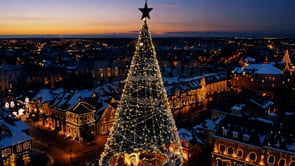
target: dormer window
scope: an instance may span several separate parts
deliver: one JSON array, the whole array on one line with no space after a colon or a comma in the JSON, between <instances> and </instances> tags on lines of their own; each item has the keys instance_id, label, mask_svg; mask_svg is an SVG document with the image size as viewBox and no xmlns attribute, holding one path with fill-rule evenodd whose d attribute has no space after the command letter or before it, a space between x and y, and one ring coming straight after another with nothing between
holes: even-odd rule
<instances>
[{"instance_id":1,"label":"dormer window","mask_svg":"<svg viewBox=\"0 0 295 166\"><path fill-rule=\"evenodd\" d=\"M219 148L220 152L222 152L222 154L225 150L225 146L222 144L218 146L220 147Z\"/></svg>"},{"instance_id":2,"label":"dormer window","mask_svg":"<svg viewBox=\"0 0 295 166\"><path fill-rule=\"evenodd\" d=\"M227 136L228 131L229 130L225 128L221 129L223 130L223 136Z\"/></svg>"},{"instance_id":3,"label":"dormer window","mask_svg":"<svg viewBox=\"0 0 295 166\"><path fill-rule=\"evenodd\" d=\"M235 139L239 138L238 137L239 132L237 131L233 131L232 134L233 134L233 138Z\"/></svg>"},{"instance_id":4,"label":"dormer window","mask_svg":"<svg viewBox=\"0 0 295 166\"><path fill-rule=\"evenodd\" d=\"M245 142L249 142L250 135L248 134L243 134L243 141Z\"/></svg>"},{"instance_id":5,"label":"dormer window","mask_svg":"<svg viewBox=\"0 0 295 166\"><path fill-rule=\"evenodd\" d=\"M280 145L280 142L279 139L275 145L276 148L278 148L282 145Z\"/></svg>"}]
</instances>

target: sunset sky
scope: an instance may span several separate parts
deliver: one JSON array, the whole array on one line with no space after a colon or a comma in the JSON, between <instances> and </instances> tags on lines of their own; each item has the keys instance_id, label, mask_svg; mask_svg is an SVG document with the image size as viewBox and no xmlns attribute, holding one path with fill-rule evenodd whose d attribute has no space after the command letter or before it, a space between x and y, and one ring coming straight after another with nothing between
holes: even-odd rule
<instances>
[{"instance_id":1,"label":"sunset sky","mask_svg":"<svg viewBox=\"0 0 295 166\"><path fill-rule=\"evenodd\" d=\"M99 34L128 33L138 31L141 25L140 21L141 13L137 8L142 8L144 5L144 0L0 0L0 35L45 34ZM198 31L205 32L259 32L286 33L295 34L295 0L148 0L149 7L154 8L151 13L150 30L155 34L163 34L169 32L194 32Z\"/></svg>"}]
</instances>

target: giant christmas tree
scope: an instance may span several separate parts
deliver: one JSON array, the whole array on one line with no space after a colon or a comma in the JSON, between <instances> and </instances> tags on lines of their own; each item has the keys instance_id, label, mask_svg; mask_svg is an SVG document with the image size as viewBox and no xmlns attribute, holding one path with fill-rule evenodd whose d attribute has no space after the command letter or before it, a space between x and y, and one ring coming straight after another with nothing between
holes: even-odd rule
<instances>
[{"instance_id":1,"label":"giant christmas tree","mask_svg":"<svg viewBox=\"0 0 295 166\"><path fill-rule=\"evenodd\" d=\"M147 24L150 11L153 9L148 7L145 1L145 7L139 9L142 13L142 27L140 31L135 51L127 77L120 102L118 108L114 124L106 143L104 151L101 155L99 162L100 166L116 165L121 166L125 165L144 166L148 165L153 166L163 165L170 166L177 166L182 165L183 157L176 126L168 102L167 96L159 68L155 50Z\"/></svg>"}]
</instances>

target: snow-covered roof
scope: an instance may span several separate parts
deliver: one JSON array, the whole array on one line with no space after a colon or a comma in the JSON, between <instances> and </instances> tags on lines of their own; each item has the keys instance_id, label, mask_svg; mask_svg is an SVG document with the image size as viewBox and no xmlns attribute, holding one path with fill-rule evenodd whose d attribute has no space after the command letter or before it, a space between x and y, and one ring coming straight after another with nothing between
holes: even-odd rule
<instances>
[{"instance_id":1,"label":"snow-covered roof","mask_svg":"<svg viewBox=\"0 0 295 166\"><path fill-rule=\"evenodd\" d=\"M295 143L288 145L286 145L286 148L290 151L291 151L295 152Z\"/></svg>"},{"instance_id":2,"label":"snow-covered roof","mask_svg":"<svg viewBox=\"0 0 295 166\"><path fill-rule=\"evenodd\" d=\"M6 147L12 146L16 144L31 140L32 140L32 137L31 137L24 132L24 130L26 130L29 128L27 124L26 124L20 120L14 121L13 122L14 125L10 124L3 120L0 120L0 126L2 126L2 125L9 129L11 132L12 136L6 136L1 138L0 143L0 149L2 149Z\"/></svg>"},{"instance_id":3,"label":"snow-covered roof","mask_svg":"<svg viewBox=\"0 0 295 166\"><path fill-rule=\"evenodd\" d=\"M270 112L268 115L272 117L279 117L279 115L278 114L274 112Z\"/></svg>"},{"instance_id":4,"label":"snow-covered roof","mask_svg":"<svg viewBox=\"0 0 295 166\"><path fill-rule=\"evenodd\" d=\"M261 104L252 99L248 100L253 103L259 107L263 109L266 109L274 104L274 102L269 100L267 100Z\"/></svg>"},{"instance_id":5,"label":"snow-covered roof","mask_svg":"<svg viewBox=\"0 0 295 166\"><path fill-rule=\"evenodd\" d=\"M193 139L193 135L192 134L189 130L182 128L178 130L179 138L182 140L188 141L188 142L192 140Z\"/></svg>"},{"instance_id":6,"label":"snow-covered roof","mask_svg":"<svg viewBox=\"0 0 295 166\"><path fill-rule=\"evenodd\" d=\"M232 71L232 73L242 73L243 71L241 68L237 67L235 67Z\"/></svg>"},{"instance_id":7,"label":"snow-covered roof","mask_svg":"<svg viewBox=\"0 0 295 166\"><path fill-rule=\"evenodd\" d=\"M182 128L178 130L179 138L182 140L193 143L193 144L197 143L201 144L205 144L204 143L201 138L200 138L195 134L194 134L190 131L184 128Z\"/></svg>"},{"instance_id":8,"label":"snow-covered roof","mask_svg":"<svg viewBox=\"0 0 295 166\"><path fill-rule=\"evenodd\" d=\"M226 73L222 72L218 73L208 73L202 76L191 77L187 78L171 77L163 78L164 83L165 81L165 86L168 97L174 95L177 91L180 92L186 92L193 89L197 89L201 87L200 83L203 76L205 77L207 85L208 84L213 83L221 80L225 80L227 76Z\"/></svg>"},{"instance_id":9,"label":"snow-covered roof","mask_svg":"<svg viewBox=\"0 0 295 166\"><path fill-rule=\"evenodd\" d=\"M291 116L295 115L295 113L293 112L286 112L283 114L287 116Z\"/></svg>"},{"instance_id":10,"label":"snow-covered roof","mask_svg":"<svg viewBox=\"0 0 295 166\"><path fill-rule=\"evenodd\" d=\"M249 62L255 62L256 60L257 59L250 57L248 57L244 59L244 61Z\"/></svg>"},{"instance_id":11,"label":"snow-covered roof","mask_svg":"<svg viewBox=\"0 0 295 166\"><path fill-rule=\"evenodd\" d=\"M216 124L210 119L206 119L205 121L205 125L208 130L214 130L216 126Z\"/></svg>"},{"instance_id":12,"label":"snow-covered roof","mask_svg":"<svg viewBox=\"0 0 295 166\"><path fill-rule=\"evenodd\" d=\"M83 100L87 100L87 103L89 98L91 98L94 93L98 96L93 102L88 104L95 104L92 106L96 106L97 111L95 115L96 119L98 119L101 114L101 112L107 107L109 100L113 97L114 93L115 95L120 93L119 82L116 82L112 84L106 84L102 86L100 86L94 89L74 90L65 90L61 88L56 90L49 89L45 88L41 89L31 100L33 101L41 99L41 104L42 104L46 102L50 103L50 106L53 107L61 109L65 111L67 111L73 108L79 101Z\"/></svg>"},{"instance_id":13,"label":"snow-covered roof","mask_svg":"<svg viewBox=\"0 0 295 166\"><path fill-rule=\"evenodd\" d=\"M198 124L193 127L194 130L197 131L201 129L205 129L213 131L214 130L216 130L216 128L220 123L223 119L223 117L218 117L218 118L214 120L208 119L205 120L204 123L202 123Z\"/></svg>"},{"instance_id":14,"label":"snow-covered roof","mask_svg":"<svg viewBox=\"0 0 295 166\"><path fill-rule=\"evenodd\" d=\"M231 110L239 111L243 110L241 109L247 104L239 104L237 105L233 105L235 106L231 107Z\"/></svg>"},{"instance_id":15,"label":"snow-covered roof","mask_svg":"<svg viewBox=\"0 0 295 166\"><path fill-rule=\"evenodd\" d=\"M265 64L250 64L243 68L242 70L245 71L252 71L256 74L275 75L282 75L283 73L284 72L274 66L273 64L267 63Z\"/></svg>"},{"instance_id":16,"label":"snow-covered roof","mask_svg":"<svg viewBox=\"0 0 295 166\"><path fill-rule=\"evenodd\" d=\"M53 90L45 88L42 88L31 100L35 101L40 99L40 103L43 104L43 103L51 101L54 97L57 97L55 96L63 92L63 90L64 89L60 88L56 90Z\"/></svg>"},{"instance_id":17,"label":"snow-covered roof","mask_svg":"<svg viewBox=\"0 0 295 166\"><path fill-rule=\"evenodd\" d=\"M263 118L257 117L253 117L249 119L254 120L256 120L264 123L273 124L273 122L269 120Z\"/></svg>"},{"instance_id":18,"label":"snow-covered roof","mask_svg":"<svg viewBox=\"0 0 295 166\"><path fill-rule=\"evenodd\" d=\"M95 111L95 107L86 102L80 101L81 102L77 102L73 107L73 108L70 109L72 110L68 110L71 112L77 114L83 114L93 112L94 109Z\"/></svg>"}]
</instances>

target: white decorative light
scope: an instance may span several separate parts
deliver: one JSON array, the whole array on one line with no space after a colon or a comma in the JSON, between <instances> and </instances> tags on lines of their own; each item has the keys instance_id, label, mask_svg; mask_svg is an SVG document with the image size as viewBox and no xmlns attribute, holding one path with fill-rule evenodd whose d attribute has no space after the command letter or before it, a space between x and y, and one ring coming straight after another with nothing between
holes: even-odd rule
<instances>
[{"instance_id":1,"label":"white decorative light","mask_svg":"<svg viewBox=\"0 0 295 166\"><path fill-rule=\"evenodd\" d=\"M136 47L136 48L125 83L121 99L116 113L115 120L103 152L99 161L100 166L111 165L118 165L131 164L135 165L139 163L147 163L157 165L165 165L169 166L176 165L182 165L183 159L182 150L173 116L169 105L167 96L160 71L155 51L150 34L148 30L147 19L143 19L143 24L138 39L139 46L147 46L145 47Z\"/></svg>"},{"instance_id":2,"label":"white decorative light","mask_svg":"<svg viewBox=\"0 0 295 166\"><path fill-rule=\"evenodd\" d=\"M26 104L29 103L29 98L27 97L26 96L25 101Z\"/></svg>"},{"instance_id":3,"label":"white decorative light","mask_svg":"<svg viewBox=\"0 0 295 166\"><path fill-rule=\"evenodd\" d=\"M14 108L15 106L15 105L14 101L11 101L10 104L10 108Z\"/></svg>"},{"instance_id":4,"label":"white decorative light","mask_svg":"<svg viewBox=\"0 0 295 166\"><path fill-rule=\"evenodd\" d=\"M5 108L7 108L7 110L10 106L8 102L5 102Z\"/></svg>"}]
</instances>

